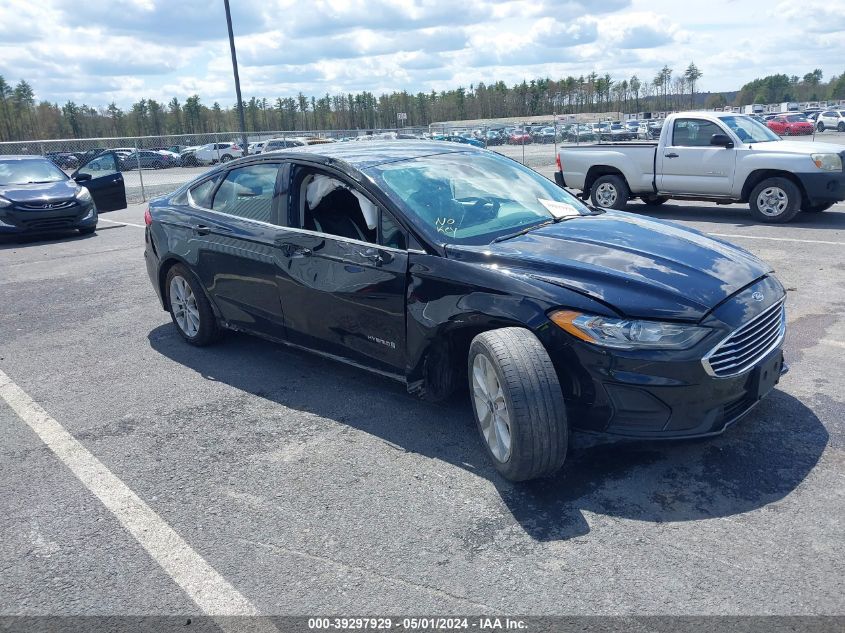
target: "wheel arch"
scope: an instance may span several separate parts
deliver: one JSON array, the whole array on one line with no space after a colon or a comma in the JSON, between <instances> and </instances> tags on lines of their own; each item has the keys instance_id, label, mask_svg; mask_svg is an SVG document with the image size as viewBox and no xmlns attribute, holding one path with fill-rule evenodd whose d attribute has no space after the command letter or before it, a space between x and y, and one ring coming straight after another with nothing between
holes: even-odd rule
<instances>
[{"instance_id":1,"label":"wheel arch","mask_svg":"<svg viewBox=\"0 0 845 633\"><path fill-rule=\"evenodd\" d=\"M583 190L586 195L590 193L593 185L600 177L607 175L615 175L621 177L630 189L630 184L624 174L619 168L608 165L594 165L589 168L585 177L584 188Z\"/></svg>"},{"instance_id":2,"label":"wheel arch","mask_svg":"<svg viewBox=\"0 0 845 633\"><path fill-rule=\"evenodd\" d=\"M748 175L743 185L740 196L740 200L745 203L749 202L751 191L761 182L769 178L779 177L788 179L799 188L803 201L807 199L807 193L800 179L792 173L788 171L775 169L760 169L752 172Z\"/></svg>"},{"instance_id":3,"label":"wheel arch","mask_svg":"<svg viewBox=\"0 0 845 633\"><path fill-rule=\"evenodd\" d=\"M174 254L170 254L161 261L159 266L158 275L159 294L162 300L162 306L165 311L169 311L167 299L168 294L166 286L167 275L174 266L180 264L184 266L194 278L194 279L211 306L216 318L220 321L221 315L216 304L209 294L189 263L184 259Z\"/></svg>"}]
</instances>

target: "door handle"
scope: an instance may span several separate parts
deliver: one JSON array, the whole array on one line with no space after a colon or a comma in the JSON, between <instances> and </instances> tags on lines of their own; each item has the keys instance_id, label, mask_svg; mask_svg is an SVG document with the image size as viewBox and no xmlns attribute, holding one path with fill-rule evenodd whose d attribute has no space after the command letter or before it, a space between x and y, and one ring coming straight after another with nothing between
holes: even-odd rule
<instances>
[{"instance_id":1,"label":"door handle","mask_svg":"<svg viewBox=\"0 0 845 633\"><path fill-rule=\"evenodd\" d=\"M295 244L283 242L277 242L278 247L286 257L310 257L313 253L312 249Z\"/></svg>"},{"instance_id":2,"label":"door handle","mask_svg":"<svg viewBox=\"0 0 845 633\"><path fill-rule=\"evenodd\" d=\"M378 266L391 262L393 258L391 254L375 249L368 249L358 254L362 257L370 261Z\"/></svg>"},{"instance_id":3,"label":"door handle","mask_svg":"<svg viewBox=\"0 0 845 633\"><path fill-rule=\"evenodd\" d=\"M207 235L211 232L211 228L206 225L199 224L194 226L194 232L198 235L203 236Z\"/></svg>"},{"instance_id":4,"label":"door handle","mask_svg":"<svg viewBox=\"0 0 845 633\"><path fill-rule=\"evenodd\" d=\"M663 155L667 158L675 158L679 157L679 154L672 152Z\"/></svg>"}]
</instances>

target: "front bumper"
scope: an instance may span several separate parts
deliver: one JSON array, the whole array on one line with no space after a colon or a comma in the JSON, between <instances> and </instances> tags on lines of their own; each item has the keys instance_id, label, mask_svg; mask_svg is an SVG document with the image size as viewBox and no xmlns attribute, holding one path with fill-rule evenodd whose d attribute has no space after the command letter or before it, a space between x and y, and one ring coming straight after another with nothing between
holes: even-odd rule
<instances>
[{"instance_id":1,"label":"front bumper","mask_svg":"<svg viewBox=\"0 0 845 633\"><path fill-rule=\"evenodd\" d=\"M542 330L541 336L556 368L565 397L570 424L578 429L638 438L661 439L695 438L719 434L746 414L773 389L787 369L783 361L783 330L768 344L768 334L761 334L758 355L749 358L738 375L714 375L706 369L703 358L714 349L721 349L722 344L757 316L769 323L765 315L782 300L783 289L775 279L765 278L725 302L703 321L713 332L692 349L683 351L634 350L613 350L577 340L553 325ZM751 297L759 292L771 299L763 309Z\"/></svg>"},{"instance_id":2,"label":"front bumper","mask_svg":"<svg viewBox=\"0 0 845 633\"><path fill-rule=\"evenodd\" d=\"M796 173L795 175L800 181L804 189L811 204L816 204L830 202L837 202L845 200L845 171L837 172L826 172L819 170L818 172L808 173Z\"/></svg>"},{"instance_id":3,"label":"front bumper","mask_svg":"<svg viewBox=\"0 0 845 633\"><path fill-rule=\"evenodd\" d=\"M91 228L97 225L98 218L94 202L81 203L75 200L73 203L63 207L51 209L32 209L23 208L17 204L0 209L0 235L11 235L45 233L57 231Z\"/></svg>"}]
</instances>

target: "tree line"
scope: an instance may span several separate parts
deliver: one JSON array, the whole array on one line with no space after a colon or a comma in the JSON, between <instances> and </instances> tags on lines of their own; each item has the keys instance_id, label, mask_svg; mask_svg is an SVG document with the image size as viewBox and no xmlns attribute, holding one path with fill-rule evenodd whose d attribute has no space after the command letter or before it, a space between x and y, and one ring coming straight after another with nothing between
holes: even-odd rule
<instances>
[{"instance_id":1,"label":"tree line","mask_svg":"<svg viewBox=\"0 0 845 633\"><path fill-rule=\"evenodd\" d=\"M537 115L600 112L633 112L728 106L727 96L717 93L701 95L695 90L703 74L693 62L680 72L664 65L652 79L635 76L621 79L594 71L577 77L535 79L508 87L502 80L489 84L481 82L452 90L411 93L403 90L377 96L370 92L315 96L278 97L274 99L253 97L243 102L247 129L251 132L282 130L332 130L399 127L398 113L406 113L407 119L400 124L423 127L438 121L497 118L518 118ZM24 79L12 86L0 75L0 141L64 138L153 136L235 131L238 127L236 107L215 102L208 106L195 94L181 102L176 96L166 103L142 98L125 111L114 102L102 108L68 101L64 105L36 99L34 88ZM803 77L774 75L749 82L736 94L734 104L845 98L845 73L824 83L821 70L814 70Z\"/></svg>"}]
</instances>

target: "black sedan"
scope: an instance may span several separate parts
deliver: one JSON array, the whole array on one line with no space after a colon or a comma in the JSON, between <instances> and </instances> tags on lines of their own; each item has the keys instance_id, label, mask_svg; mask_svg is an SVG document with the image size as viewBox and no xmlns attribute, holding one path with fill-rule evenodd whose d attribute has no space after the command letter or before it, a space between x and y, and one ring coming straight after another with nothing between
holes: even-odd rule
<instances>
[{"instance_id":1,"label":"black sedan","mask_svg":"<svg viewBox=\"0 0 845 633\"><path fill-rule=\"evenodd\" d=\"M183 339L194 346L212 343L223 330L244 331L322 354L402 381L413 394L439 401L467 384L484 446L496 468L508 479L523 480L550 475L563 465L571 427L646 438L701 437L725 431L774 387L784 369L781 350L785 330L784 289L764 263L737 247L681 227L627 213L592 209L530 169L491 151L442 143L394 141L319 146L237 160L214 169L168 196L151 202L146 218L146 263L153 286Z\"/></svg>"},{"instance_id":2,"label":"black sedan","mask_svg":"<svg viewBox=\"0 0 845 633\"><path fill-rule=\"evenodd\" d=\"M99 211L109 211L124 208L126 204L124 181L118 167L118 159L113 153L109 152L96 158L75 172L70 178L51 161L44 157L22 156L10 156L0 157L0 235L46 232L76 228L80 233L89 234L96 230Z\"/></svg>"}]
</instances>

